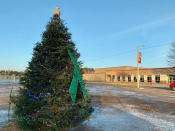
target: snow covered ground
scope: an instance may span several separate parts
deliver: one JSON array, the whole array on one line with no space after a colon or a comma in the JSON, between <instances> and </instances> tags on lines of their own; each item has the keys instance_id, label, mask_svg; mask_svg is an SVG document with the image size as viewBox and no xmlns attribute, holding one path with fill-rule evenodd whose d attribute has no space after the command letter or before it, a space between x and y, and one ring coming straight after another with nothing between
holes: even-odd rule
<instances>
[{"instance_id":1,"label":"snow covered ground","mask_svg":"<svg viewBox=\"0 0 175 131\"><path fill-rule=\"evenodd\" d=\"M84 121L81 125L70 130L71 131L85 130L86 131L126 131L130 130L139 131L175 131L175 94L170 91L158 91L158 89L145 89L142 91L135 89L121 88L101 86L91 86L87 88L89 89L89 94L93 95L93 105L95 110L92 114L90 120Z\"/></svg>"},{"instance_id":2,"label":"snow covered ground","mask_svg":"<svg viewBox=\"0 0 175 131\"><path fill-rule=\"evenodd\" d=\"M10 92L10 91L13 86L13 93L14 91L13 95L16 91L18 86L19 86L18 84L18 80L2 79L0 79L0 130L1 130L3 126L7 123L8 117L8 104Z\"/></svg>"}]
</instances>

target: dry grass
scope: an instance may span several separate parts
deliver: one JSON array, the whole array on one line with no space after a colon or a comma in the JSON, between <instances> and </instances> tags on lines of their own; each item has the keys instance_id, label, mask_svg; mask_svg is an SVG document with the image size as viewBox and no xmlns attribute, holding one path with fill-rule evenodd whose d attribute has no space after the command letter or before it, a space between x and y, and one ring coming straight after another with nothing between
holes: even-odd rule
<instances>
[{"instance_id":1,"label":"dry grass","mask_svg":"<svg viewBox=\"0 0 175 131\"><path fill-rule=\"evenodd\" d=\"M10 122L6 124L1 131L22 131L13 123Z\"/></svg>"}]
</instances>

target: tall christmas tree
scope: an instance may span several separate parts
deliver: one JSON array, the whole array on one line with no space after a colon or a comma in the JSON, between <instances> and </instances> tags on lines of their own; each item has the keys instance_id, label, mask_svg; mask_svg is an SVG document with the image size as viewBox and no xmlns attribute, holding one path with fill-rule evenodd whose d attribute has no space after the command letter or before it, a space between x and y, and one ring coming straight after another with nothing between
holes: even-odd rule
<instances>
[{"instance_id":1,"label":"tall christmas tree","mask_svg":"<svg viewBox=\"0 0 175 131\"><path fill-rule=\"evenodd\" d=\"M68 29L60 18L60 12L59 8L56 8L51 19L46 28L46 31L43 33L41 42L37 43L34 49L32 60L30 61L27 69L23 78L21 78L20 83L24 86L19 91L19 95L15 97L12 97L12 101L15 105L14 114L14 119L18 126L23 129L40 130L45 130L43 131L52 130L63 130L68 129L79 124L84 120L88 118L93 110L90 103L90 100L87 96L87 100L85 101L80 84L78 84L76 99L75 104L72 100L69 91L72 79L73 79L75 66L72 61L68 53L68 48L72 55L78 59L80 55L77 51L74 44L71 39L71 35L68 31ZM79 67L81 68L81 62L78 62Z\"/></svg>"}]
</instances>

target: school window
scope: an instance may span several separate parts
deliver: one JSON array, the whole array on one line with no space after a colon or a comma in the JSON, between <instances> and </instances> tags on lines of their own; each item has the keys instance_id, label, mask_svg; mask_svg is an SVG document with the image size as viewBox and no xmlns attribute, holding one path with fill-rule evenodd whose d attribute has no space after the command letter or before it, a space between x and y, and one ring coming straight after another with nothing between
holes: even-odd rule
<instances>
[{"instance_id":1,"label":"school window","mask_svg":"<svg viewBox=\"0 0 175 131\"><path fill-rule=\"evenodd\" d=\"M148 76L147 79L148 82L152 82L152 77L150 76Z\"/></svg>"},{"instance_id":2,"label":"school window","mask_svg":"<svg viewBox=\"0 0 175 131\"><path fill-rule=\"evenodd\" d=\"M118 81L120 81L120 76L117 77Z\"/></svg>"},{"instance_id":3,"label":"school window","mask_svg":"<svg viewBox=\"0 0 175 131\"><path fill-rule=\"evenodd\" d=\"M137 82L137 78L138 77L134 76L134 82Z\"/></svg>"},{"instance_id":4,"label":"school window","mask_svg":"<svg viewBox=\"0 0 175 131\"><path fill-rule=\"evenodd\" d=\"M160 81L160 75L156 75L155 78L156 83L159 83Z\"/></svg>"},{"instance_id":5,"label":"school window","mask_svg":"<svg viewBox=\"0 0 175 131\"><path fill-rule=\"evenodd\" d=\"M144 76L140 76L140 82L144 82Z\"/></svg>"},{"instance_id":6,"label":"school window","mask_svg":"<svg viewBox=\"0 0 175 131\"><path fill-rule=\"evenodd\" d=\"M112 77L112 81L113 83L115 79L115 75L113 75Z\"/></svg>"},{"instance_id":7,"label":"school window","mask_svg":"<svg viewBox=\"0 0 175 131\"><path fill-rule=\"evenodd\" d=\"M128 82L131 82L131 76L128 76Z\"/></svg>"},{"instance_id":8,"label":"school window","mask_svg":"<svg viewBox=\"0 0 175 131\"><path fill-rule=\"evenodd\" d=\"M175 75L171 75L170 78L170 83L174 83L175 81Z\"/></svg>"}]
</instances>

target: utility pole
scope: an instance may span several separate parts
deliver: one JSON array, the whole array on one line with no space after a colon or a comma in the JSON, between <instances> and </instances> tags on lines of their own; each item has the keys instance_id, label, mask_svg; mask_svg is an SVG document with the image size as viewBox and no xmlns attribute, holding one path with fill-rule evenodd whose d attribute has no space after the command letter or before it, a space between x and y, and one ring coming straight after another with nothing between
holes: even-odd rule
<instances>
[{"instance_id":1,"label":"utility pole","mask_svg":"<svg viewBox=\"0 0 175 131\"><path fill-rule=\"evenodd\" d=\"M139 61L138 63L139 55L139 45L137 48L137 88L140 88L140 82L139 69Z\"/></svg>"}]
</instances>

